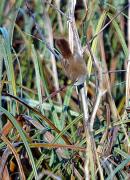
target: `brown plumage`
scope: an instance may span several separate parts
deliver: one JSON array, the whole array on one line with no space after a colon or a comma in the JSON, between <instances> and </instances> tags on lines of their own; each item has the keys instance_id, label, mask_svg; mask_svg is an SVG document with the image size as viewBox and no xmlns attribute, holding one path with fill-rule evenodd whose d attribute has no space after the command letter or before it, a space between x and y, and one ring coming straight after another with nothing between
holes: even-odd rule
<instances>
[{"instance_id":1,"label":"brown plumage","mask_svg":"<svg viewBox=\"0 0 130 180\"><path fill-rule=\"evenodd\" d=\"M71 51L69 45L68 41L64 39L56 39L56 45L58 49L59 49L63 57L67 59L68 58L72 57L73 56Z\"/></svg>"},{"instance_id":2,"label":"brown plumage","mask_svg":"<svg viewBox=\"0 0 130 180\"><path fill-rule=\"evenodd\" d=\"M87 70L86 65L84 59L80 56L78 52L77 52L74 54L71 52L68 41L66 39L62 38L58 39L56 39L56 45L57 47L60 51L63 57L62 62L62 66L67 77L74 82L74 85L78 85L82 84L85 80L86 78Z\"/></svg>"}]
</instances>

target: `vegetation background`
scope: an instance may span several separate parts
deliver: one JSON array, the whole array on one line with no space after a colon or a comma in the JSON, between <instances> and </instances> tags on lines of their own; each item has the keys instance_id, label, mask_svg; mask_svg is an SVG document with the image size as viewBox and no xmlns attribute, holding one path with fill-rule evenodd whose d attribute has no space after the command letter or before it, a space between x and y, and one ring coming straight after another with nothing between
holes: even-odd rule
<instances>
[{"instance_id":1,"label":"vegetation background","mask_svg":"<svg viewBox=\"0 0 130 180\"><path fill-rule=\"evenodd\" d=\"M50 0L1 0L0 5L0 179L39 179L72 179L105 179L109 180L114 179L130 179L130 122L129 117L130 109L129 105L130 91L130 63L129 59L130 45L130 9L129 2L124 0ZM80 49L86 63L86 69L88 73L84 87L87 94L87 99L85 108L82 97L82 93L77 95L76 89L70 82L65 75L62 68L60 57L55 45L55 39L60 37L68 39L71 45L77 41L77 45ZM87 126L85 126L85 110L87 106Z\"/></svg>"}]
</instances>

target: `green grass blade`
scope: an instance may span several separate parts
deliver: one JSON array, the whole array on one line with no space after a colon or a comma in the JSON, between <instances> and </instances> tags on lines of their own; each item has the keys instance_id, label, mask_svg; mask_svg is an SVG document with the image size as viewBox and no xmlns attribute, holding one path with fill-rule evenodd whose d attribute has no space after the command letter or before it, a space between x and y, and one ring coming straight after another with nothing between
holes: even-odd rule
<instances>
[{"instance_id":1,"label":"green grass blade","mask_svg":"<svg viewBox=\"0 0 130 180\"><path fill-rule=\"evenodd\" d=\"M98 22L97 27L95 33L96 35L99 31L100 32L101 29L103 25L104 21L106 18L106 11L104 11L101 16ZM95 54L97 49L98 42L99 38L99 36L97 36L93 41L91 49L92 49L92 53ZM92 67L92 62L91 55L88 60L88 64L87 67L88 71L88 75L90 76Z\"/></svg>"},{"instance_id":2,"label":"green grass blade","mask_svg":"<svg viewBox=\"0 0 130 180\"><path fill-rule=\"evenodd\" d=\"M127 159L126 159L119 164L113 171L113 173L108 176L106 180L112 180L114 177L116 173L117 173L124 168L126 164L130 162L130 156L128 156Z\"/></svg>"},{"instance_id":3,"label":"green grass blade","mask_svg":"<svg viewBox=\"0 0 130 180\"><path fill-rule=\"evenodd\" d=\"M23 81L21 68L19 59L16 53L14 48L12 48L14 55L15 55L18 66L19 70L19 79L21 87L21 93L20 91L21 97L22 99L23 94L22 87L22 83Z\"/></svg>"},{"instance_id":4,"label":"green grass blade","mask_svg":"<svg viewBox=\"0 0 130 180\"><path fill-rule=\"evenodd\" d=\"M76 118L68 125L61 131L62 132L58 134L53 141L54 144L62 135L66 133L66 131L72 127L72 125L74 125L75 124L83 118L83 114L80 115Z\"/></svg>"},{"instance_id":5,"label":"green grass blade","mask_svg":"<svg viewBox=\"0 0 130 180\"><path fill-rule=\"evenodd\" d=\"M34 64L35 71L36 77L36 82L38 93L39 103L41 107L42 104L42 100L41 87L40 80L41 80L39 68L39 64L37 55L35 50L34 45L30 46L32 47L32 49L31 53Z\"/></svg>"},{"instance_id":6,"label":"green grass blade","mask_svg":"<svg viewBox=\"0 0 130 180\"><path fill-rule=\"evenodd\" d=\"M0 31L2 35L0 41L1 41L0 43L2 44L1 49L4 51L2 51L3 53L3 57L5 62L7 73L8 79L11 83L12 86L10 86L10 93L15 95L16 97L16 85L14 71L13 62L12 58L11 49L10 49L11 47L9 38L9 34L7 30L5 29L7 28L0 28Z\"/></svg>"},{"instance_id":7,"label":"green grass blade","mask_svg":"<svg viewBox=\"0 0 130 180\"><path fill-rule=\"evenodd\" d=\"M65 98L64 96L63 109L63 113L61 115L61 127L63 130L65 122L65 117L67 114L67 108L69 105L70 99L72 94L73 88L73 86L69 86L66 91Z\"/></svg>"},{"instance_id":8,"label":"green grass blade","mask_svg":"<svg viewBox=\"0 0 130 180\"><path fill-rule=\"evenodd\" d=\"M122 47L125 54L126 58L128 58L128 49L125 41L124 36L117 22L115 21L117 20L113 20L112 23L118 35L120 43ZM109 18L112 19L113 18L112 14L108 13Z\"/></svg>"},{"instance_id":9,"label":"green grass blade","mask_svg":"<svg viewBox=\"0 0 130 180\"><path fill-rule=\"evenodd\" d=\"M0 27L3 21L3 12L6 1L7 0L2 0L0 4Z\"/></svg>"},{"instance_id":10,"label":"green grass blade","mask_svg":"<svg viewBox=\"0 0 130 180\"><path fill-rule=\"evenodd\" d=\"M35 179L37 180L38 179L37 170L36 168L34 159L28 143L25 135L23 131L20 126L16 120L7 110L0 106L0 111L4 113L8 118L17 130L18 131L21 138L24 144L27 151L28 155L29 156L32 167L33 172L35 176Z\"/></svg>"},{"instance_id":11,"label":"green grass blade","mask_svg":"<svg viewBox=\"0 0 130 180\"><path fill-rule=\"evenodd\" d=\"M60 130L62 130L60 121L56 112L55 107L52 100L51 99L50 97L48 100L51 107L50 106L50 110L52 114L52 119L55 124L56 127ZM40 73L44 88L46 95L49 96L48 86L47 85L43 71L41 62L39 60Z\"/></svg>"},{"instance_id":12,"label":"green grass blade","mask_svg":"<svg viewBox=\"0 0 130 180\"><path fill-rule=\"evenodd\" d=\"M12 45L13 34L14 30L15 23L18 13L20 7L23 0L17 0L14 5L13 9L14 9L10 15L9 18L10 22L8 27L9 37L10 44Z\"/></svg>"}]
</instances>

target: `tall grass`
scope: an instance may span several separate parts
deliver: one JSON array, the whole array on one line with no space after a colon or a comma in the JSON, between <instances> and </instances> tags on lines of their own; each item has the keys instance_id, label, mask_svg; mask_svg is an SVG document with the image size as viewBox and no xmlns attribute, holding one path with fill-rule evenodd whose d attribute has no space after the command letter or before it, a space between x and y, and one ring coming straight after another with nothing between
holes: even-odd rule
<instances>
[{"instance_id":1,"label":"tall grass","mask_svg":"<svg viewBox=\"0 0 130 180\"><path fill-rule=\"evenodd\" d=\"M124 0L120 1L79 1L43 1L39 0L35 1L12 0L6 1L2 0L0 7L0 91L0 178L9 177L13 179L70 179L129 179L130 155L129 112L130 114L129 101L129 43L129 6L125 6L128 2ZM78 95L75 87L65 75L61 63L61 56L55 45L55 38L63 37L69 40L71 50L75 52L75 47L86 63L86 67L87 75L85 84Z\"/></svg>"}]
</instances>

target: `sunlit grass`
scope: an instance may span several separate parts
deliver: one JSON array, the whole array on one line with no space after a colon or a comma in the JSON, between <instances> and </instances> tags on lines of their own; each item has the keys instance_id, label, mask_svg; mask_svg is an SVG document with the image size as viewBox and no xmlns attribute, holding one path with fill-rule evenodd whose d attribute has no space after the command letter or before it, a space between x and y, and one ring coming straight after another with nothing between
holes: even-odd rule
<instances>
[{"instance_id":1,"label":"sunlit grass","mask_svg":"<svg viewBox=\"0 0 130 180\"><path fill-rule=\"evenodd\" d=\"M68 12L70 8L67 4L72 1L51 1L52 5L40 2L40 0L32 2L20 0L16 1L6 1L2 0L0 8L0 81L0 121L1 136L0 147L0 179L6 175L13 178L20 177L28 179L51 179L85 179L85 175L88 171L90 179L122 179L129 178L129 165L130 159L129 148L130 144L129 131L129 113L126 112L125 98L130 98L126 94L125 89L129 91L128 83L121 83L125 80L126 72L120 72L118 70L127 69L128 49L128 38L126 34L127 24L128 19L127 15L127 9L121 13L118 17L113 20L112 19L117 12L115 7L118 2L112 1L110 4L105 1L99 2L93 0L87 4L83 1L78 1L75 10L75 17L76 25L83 51L86 46L86 42L90 42L90 46L93 55L98 61L102 73L103 89L106 93L102 97L96 112L94 119L94 125L92 135L93 139L86 139L83 109L80 94L78 96L75 88L66 77L62 68L61 61L55 46L55 39L58 37L63 37L67 39L70 34L68 27ZM87 85L86 87L89 119L93 113L99 90L98 76L95 77L96 69L94 65L92 57L88 49L86 49L83 54L88 74L86 81ZM113 21L100 33L104 25L112 20ZM125 1L122 1L122 6L119 3L118 12L122 8ZM53 95L59 88L63 89L60 92ZM92 145L95 144L95 150L91 145L88 149L88 144ZM107 71L115 71L115 73L107 73ZM84 169L88 161L88 169ZM4 156L7 150L10 152ZM89 7L86 12L85 6ZM97 36L93 39L95 33Z\"/></svg>"}]
</instances>

